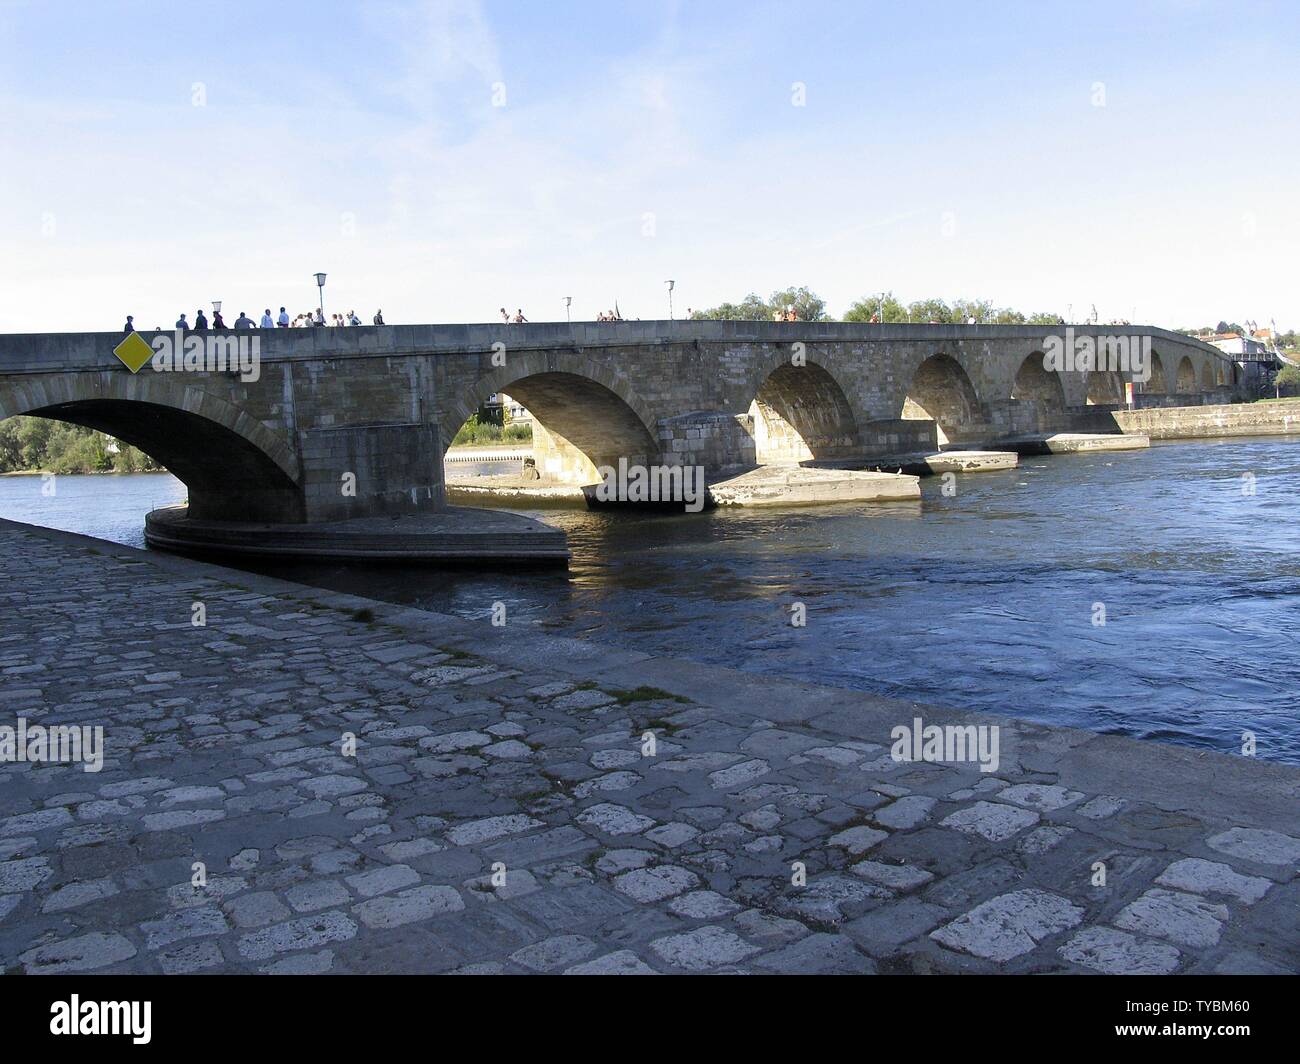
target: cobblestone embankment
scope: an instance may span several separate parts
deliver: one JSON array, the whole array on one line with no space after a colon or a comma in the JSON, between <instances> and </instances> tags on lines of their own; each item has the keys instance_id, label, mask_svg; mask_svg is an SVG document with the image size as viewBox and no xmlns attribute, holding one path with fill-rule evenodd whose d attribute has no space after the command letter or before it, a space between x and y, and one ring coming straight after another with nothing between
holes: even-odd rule
<instances>
[{"instance_id":1,"label":"cobblestone embankment","mask_svg":"<svg viewBox=\"0 0 1300 1064\"><path fill-rule=\"evenodd\" d=\"M103 771L72 765L0 763L0 965L8 972L1033 972L1294 972L1300 962L1298 769L1249 759L966 714L691 664L377 603L0 521L6 573L0 592L0 724L104 726ZM1000 767L894 762L889 731L920 716L928 724L1001 725Z\"/></svg>"}]
</instances>

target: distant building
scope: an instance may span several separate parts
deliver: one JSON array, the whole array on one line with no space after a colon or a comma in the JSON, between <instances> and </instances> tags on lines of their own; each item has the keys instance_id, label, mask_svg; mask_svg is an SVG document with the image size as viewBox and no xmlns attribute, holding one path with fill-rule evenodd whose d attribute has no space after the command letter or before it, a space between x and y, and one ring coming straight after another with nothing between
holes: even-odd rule
<instances>
[{"instance_id":1,"label":"distant building","mask_svg":"<svg viewBox=\"0 0 1300 1064\"><path fill-rule=\"evenodd\" d=\"M1265 340L1255 335L1246 336L1236 332L1213 334L1205 338L1207 342L1224 352L1237 358L1255 360L1269 353L1269 345Z\"/></svg>"},{"instance_id":2,"label":"distant building","mask_svg":"<svg viewBox=\"0 0 1300 1064\"><path fill-rule=\"evenodd\" d=\"M1231 357L1236 365L1238 379L1242 381L1249 393L1263 395L1273 390L1273 381L1282 364L1276 350L1276 343L1272 331L1267 329L1254 329L1247 335L1236 332L1209 335L1201 338Z\"/></svg>"},{"instance_id":3,"label":"distant building","mask_svg":"<svg viewBox=\"0 0 1300 1064\"><path fill-rule=\"evenodd\" d=\"M532 424L534 419L532 414L520 403L505 393L500 393L505 424L519 423Z\"/></svg>"},{"instance_id":4,"label":"distant building","mask_svg":"<svg viewBox=\"0 0 1300 1064\"><path fill-rule=\"evenodd\" d=\"M483 405L485 409L495 414L499 412L502 425L518 423L531 425L534 420L533 415L520 403L505 393L493 393Z\"/></svg>"}]
</instances>

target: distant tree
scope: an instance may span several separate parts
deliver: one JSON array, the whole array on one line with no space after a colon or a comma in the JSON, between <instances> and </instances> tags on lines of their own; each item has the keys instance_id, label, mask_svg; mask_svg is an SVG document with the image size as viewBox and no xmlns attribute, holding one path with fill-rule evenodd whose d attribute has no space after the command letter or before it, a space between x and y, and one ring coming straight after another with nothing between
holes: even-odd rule
<instances>
[{"instance_id":1,"label":"distant tree","mask_svg":"<svg viewBox=\"0 0 1300 1064\"><path fill-rule=\"evenodd\" d=\"M22 442L20 436L20 424L18 418L8 418L0 422L0 473L11 472L23 469L22 460Z\"/></svg>"},{"instance_id":2,"label":"distant tree","mask_svg":"<svg viewBox=\"0 0 1300 1064\"><path fill-rule=\"evenodd\" d=\"M882 320L886 322L896 322L964 324L972 319L979 324L1057 324L1061 317L1057 313L1039 312L1029 315L1015 309L1006 307L998 308L990 300L976 299L957 299L950 305L940 298L933 298L916 301L906 306L889 291L882 295L868 295L854 302L842 317L844 321L868 322L884 308Z\"/></svg>"},{"instance_id":3,"label":"distant tree","mask_svg":"<svg viewBox=\"0 0 1300 1064\"><path fill-rule=\"evenodd\" d=\"M943 299L933 298L914 302L908 306L908 310L910 321L925 323L929 322L950 323L954 321L953 311Z\"/></svg>"},{"instance_id":4,"label":"distant tree","mask_svg":"<svg viewBox=\"0 0 1300 1064\"><path fill-rule=\"evenodd\" d=\"M751 293L739 304L727 302L710 309L693 311L692 318L699 320L771 320L771 311L763 300L755 293Z\"/></svg>"},{"instance_id":5,"label":"distant tree","mask_svg":"<svg viewBox=\"0 0 1300 1064\"><path fill-rule=\"evenodd\" d=\"M778 311L793 307L799 320L808 321L827 320L824 301L806 287L791 287L774 293L765 301L755 293L750 293L739 304L727 302L712 308L693 311L692 318L696 320L733 320L770 321Z\"/></svg>"},{"instance_id":6,"label":"distant tree","mask_svg":"<svg viewBox=\"0 0 1300 1064\"><path fill-rule=\"evenodd\" d=\"M22 470L36 470L45 468L44 464L50 441L55 430L56 422L48 419L23 416L16 419L19 423L18 434L21 450Z\"/></svg>"},{"instance_id":7,"label":"distant tree","mask_svg":"<svg viewBox=\"0 0 1300 1064\"><path fill-rule=\"evenodd\" d=\"M59 473L122 472L155 471L162 468L152 458L135 448L94 429L44 418L18 416L0 422L0 472L27 471L49 471Z\"/></svg>"},{"instance_id":8,"label":"distant tree","mask_svg":"<svg viewBox=\"0 0 1300 1064\"><path fill-rule=\"evenodd\" d=\"M975 300L959 299L954 301L950 309L950 320L954 323L965 323L973 319L976 324L988 323L994 319L995 313L1015 314L1015 312L1007 310L995 312L992 302L985 300ZM1003 322L1009 324L1013 322Z\"/></svg>"},{"instance_id":9,"label":"distant tree","mask_svg":"<svg viewBox=\"0 0 1300 1064\"><path fill-rule=\"evenodd\" d=\"M1276 374L1275 383L1278 394L1284 396L1295 396L1300 395L1300 367L1286 365Z\"/></svg>"},{"instance_id":10,"label":"distant tree","mask_svg":"<svg viewBox=\"0 0 1300 1064\"><path fill-rule=\"evenodd\" d=\"M767 304L770 318L778 311L793 307L797 318L802 321L816 321L829 320L825 310L825 302L806 287L790 288L772 293Z\"/></svg>"},{"instance_id":11,"label":"distant tree","mask_svg":"<svg viewBox=\"0 0 1300 1064\"><path fill-rule=\"evenodd\" d=\"M866 296L854 302L843 316L842 320L848 322L870 322L875 315L879 315L881 321L889 323L908 322L907 308L890 291L886 293Z\"/></svg>"},{"instance_id":12,"label":"distant tree","mask_svg":"<svg viewBox=\"0 0 1300 1064\"><path fill-rule=\"evenodd\" d=\"M117 453L112 456L113 471L123 473L160 471L163 467L148 455L135 447L119 441Z\"/></svg>"},{"instance_id":13,"label":"distant tree","mask_svg":"<svg viewBox=\"0 0 1300 1064\"><path fill-rule=\"evenodd\" d=\"M106 447L107 437L92 431L88 433L68 433L62 436L60 449L51 457L50 464L54 473L108 472L113 468L112 457Z\"/></svg>"}]
</instances>

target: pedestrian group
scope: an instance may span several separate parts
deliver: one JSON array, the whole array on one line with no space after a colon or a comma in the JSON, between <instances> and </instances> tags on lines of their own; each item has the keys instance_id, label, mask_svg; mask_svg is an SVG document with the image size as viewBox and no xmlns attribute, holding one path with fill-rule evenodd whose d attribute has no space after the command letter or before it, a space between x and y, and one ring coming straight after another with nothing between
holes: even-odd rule
<instances>
[{"instance_id":1,"label":"pedestrian group","mask_svg":"<svg viewBox=\"0 0 1300 1064\"><path fill-rule=\"evenodd\" d=\"M232 326L235 330L314 327L330 325L336 327L359 326L363 323L353 310L346 314L333 314L328 324L321 309L300 314L291 320L285 307L281 305L278 316L273 316L270 308L265 308L260 320L256 322L242 310ZM199 308L192 323L188 321L185 313L180 314L175 324L176 329L191 331L223 330L227 328L220 311L214 310L210 322L203 310ZM136 332L133 315L127 315L123 333ZM373 318L373 325L384 326L382 310L377 310Z\"/></svg>"}]
</instances>

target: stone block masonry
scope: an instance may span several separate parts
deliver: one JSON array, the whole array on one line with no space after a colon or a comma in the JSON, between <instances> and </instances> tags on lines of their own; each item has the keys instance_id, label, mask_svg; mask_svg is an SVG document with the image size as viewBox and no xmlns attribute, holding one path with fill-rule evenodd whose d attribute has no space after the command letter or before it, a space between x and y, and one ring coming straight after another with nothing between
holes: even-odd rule
<instances>
[{"instance_id":1,"label":"stone block masonry","mask_svg":"<svg viewBox=\"0 0 1300 1064\"><path fill-rule=\"evenodd\" d=\"M1162 408L1114 411L1113 421L1125 432L1144 434L1154 440L1295 434L1300 433L1300 400Z\"/></svg>"},{"instance_id":2,"label":"stone block masonry","mask_svg":"<svg viewBox=\"0 0 1300 1064\"><path fill-rule=\"evenodd\" d=\"M13 560L0 593L0 702L7 717L105 726L105 767L0 763L0 968L22 973L353 972L1295 972L1300 965L1297 767L924 707L392 606L2 521L0 551ZM935 723L1000 725L1002 762L993 774L972 765L897 763L889 756L890 729L919 715ZM205 602L207 627L190 625L193 602ZM1097 860L1107 867L1106 886L1093 885ZM806 869L806 884L791 883L795 861Z\"/></svg>"},{"instance_id":3,"label":"stone block masonry","mask_svg":"<svg viewBox=\"0 0 1300 1064\"><path fill-rule=\"evenodd\" d=\"M257 381L221 372L161 372L148 362L134 375L113 355L119 334L0 335L0 417L33 414L96 427L144 449L188 485L192 516L207 521L304 523L436 509L445 504L440 458L460 427L492 394L508 393L534 413L538 468L550 484L589 485L604 465L700 465L711 480L747 467L804 461L848 464L950 444L986 443L1002 435L1089 430L1100 401L1124 394L1121 374L1046 370L1043 348L1056 327L893 325L823 322L651 321L614 323L414 326L255 331L260 357ZM1187 337L1144 326L1167 371L1143 393L1143 402L1212 397L1231 396L1222 352ZM338 491L341 476L357 473L356 495ZM1105 327L1074 326L1081 335L1103 334Z\"/></svg>"},{"instance_id":4,"label":"stone block masonry","mask_svg":"<svg viewBox=\"0 0 1300 1064\"><path fill-rule=\"evenodd\" d=\"M437 505L443 498L443 466L438 457L442 451L437 425L413 424L308 429L301 434L303 485L308 511L324 522L378 514L416 511Z\"/></svg>"}]
</instances>

